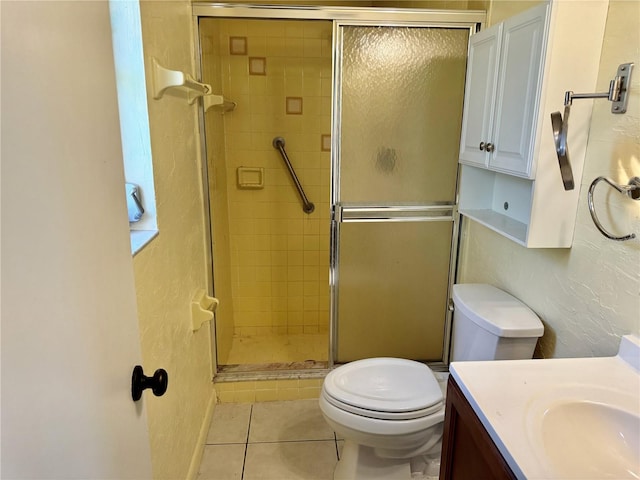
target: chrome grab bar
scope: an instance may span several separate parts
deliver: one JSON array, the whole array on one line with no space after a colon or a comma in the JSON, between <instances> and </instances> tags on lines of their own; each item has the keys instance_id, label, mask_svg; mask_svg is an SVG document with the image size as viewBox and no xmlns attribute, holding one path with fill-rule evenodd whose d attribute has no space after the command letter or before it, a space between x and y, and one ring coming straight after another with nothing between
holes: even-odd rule
<instances>
[{"instance_id":1,"label":"chrome grab bar","mask_svg":"<svg viewBox=\"0 0 640 480\"><path fill-rule=\"evenodd\" d=\"M640 177L632 177L629 181L628 185L619 185L607 178L602 176L595 179L590 185L587 197L589 211L593 221L598 230L608 239L619 241L624 241L636 238L635 233L622 236L615 236L606 231L600 222L596 215L593 200L593 194L596 186L600 181L604 181L619 192L626 195L634 200L640 200Z\"/></svg>"},{"instance_id":2,"label":"chrome grab bar","mask_svg":"<svg viewBox=\"0 0 640 480\"><path fill-rule=\"evenodd\" d=\"M275 137L272 143L273 147L279 151L282 157L300 196L303 203L303 211L308 214L310 214L314 211L315 207L313 203L309 201L288 157L284 148L285 146L285 141L283 137Z\"/></svg>"}]
</instances>

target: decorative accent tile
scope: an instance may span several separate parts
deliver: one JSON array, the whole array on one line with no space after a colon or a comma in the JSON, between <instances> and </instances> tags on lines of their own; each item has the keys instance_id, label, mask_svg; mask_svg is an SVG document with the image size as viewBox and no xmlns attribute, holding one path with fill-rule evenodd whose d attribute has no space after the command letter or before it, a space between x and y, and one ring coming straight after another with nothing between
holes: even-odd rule
<instances>
[{"instance_id":1,"label":"decorative accent tile","mask_svg":"<svg viewBox=\"0 0 640 480\"><path fill-rule=\"evenodd\" d=\"M331 151L331 135L329 134L322 134L321 137L321 151Z\"/></svg>"},{"instance_id":2,"label":"decorative accent tile","mask_svg":"<svg viewBox=\"0 0 640 480\"><path fill-rule=\"evenodd\" d=\"M266 57L249 57L249 75L266 75Z\"/></svg>"},{"instance_id":3,"label":"decorative accent tile","mask_svg":"<svg viewBox=\"0 0 640 480\"><path fill-rule=\"evenodd\" d=\"M303 97L286 97L286 113L289 114L301 115L303 112Z\"/></svg>"},{"instance_id":4,"label":"decorative accent tile","mask_svg":"<svg viewBox=\"0 0 640 480\"><path fill-rule=\"evenodd\" d=\"M229 37L229 51L231 55L247 55L247 37Z\"/></svg>"}]
</instances>

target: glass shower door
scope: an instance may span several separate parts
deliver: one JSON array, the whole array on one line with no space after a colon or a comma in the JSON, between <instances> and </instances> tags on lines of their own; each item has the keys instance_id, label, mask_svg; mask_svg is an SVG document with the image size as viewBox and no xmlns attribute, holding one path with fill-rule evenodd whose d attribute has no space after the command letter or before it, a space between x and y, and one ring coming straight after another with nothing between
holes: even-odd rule
<instances>
[{"instance_id":1,"label":"glass shower door","mask_svg":"<svg viewBox=\"0 0 640 480\"><path fill-rule=\"evenodd\" d=\"M455 211L458 155L469 28L445 28L429 26L375 26L338 24L337 29L338 51L336 64L337 86L334 107L334 160L333 273L334 361L341 363L367 357L392 356L435 362L443 361L448 338L447 325L449 286L452 273L454 234L457 230Z\"/></svg>"}]
</instances>

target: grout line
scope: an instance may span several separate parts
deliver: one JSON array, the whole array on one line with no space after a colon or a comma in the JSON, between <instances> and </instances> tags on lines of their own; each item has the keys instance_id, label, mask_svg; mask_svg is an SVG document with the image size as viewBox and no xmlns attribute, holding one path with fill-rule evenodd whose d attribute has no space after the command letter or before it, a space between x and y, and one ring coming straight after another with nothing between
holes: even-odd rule
<instances>
[{"instance_id":1,"label":"grout line","mask_svg":"<svg viewBox=\"0 0 640 480\"><path fill-rule=\"evenodd\" d=\"M251 404L250 411L249 419L249 423L247 431L247 435L245 443L245 448L241 476L241 480L244 479L244 475L246 463L247 455L249 440L249 436L251 428L251 423L253 408L254 404Z\"/></svg>"},{"instance_id":2,"label":"grout line","mask_svg":"<svg viewBox=\"0 0 640 480\"><path fill-rule=\"evenodd\" d=\"M338 461L340 460L340 456L337 441L338 441L336 433L334 431L334 445L335 443L336 456Z\"/></svg>"},{"instance_id":3,"label":"grout line","mask_svg":"<svg viewBox=\"0 0 640 480\"><path fill-rule=\"evenodd\" d=\"M206 443L205 446L211 446L230 445L240 445L248 443L245 440L244 442L240 441L238 442L220 442L210 443Z\"/></svg>"},{"instance_id":4,"label":"grout line","mask_svg":"<svg viewBox=\"0 0 640 480\"><path fill-rule=\"evenodd\" d=\"M249 445L264 444L290 443L296 443L319 442L330 442L335 440L333 439L297 439L295 440L284 440L262 441L257 441L249 443Z\"/></svg>"}]
</instances>

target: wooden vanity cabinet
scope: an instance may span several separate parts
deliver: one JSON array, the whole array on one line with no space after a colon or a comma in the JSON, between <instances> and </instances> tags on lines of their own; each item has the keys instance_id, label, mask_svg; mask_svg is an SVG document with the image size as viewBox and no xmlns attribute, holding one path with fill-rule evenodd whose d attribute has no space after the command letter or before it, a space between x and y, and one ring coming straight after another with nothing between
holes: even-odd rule
<instances>
[{"instance_id":1,"label":"wooden vanity cabinet","mask_svg":"<svg viewBox=\"0 0 640 480\"><path fill-rule=\"evenodd\" d=\"M492 480L515 479L515 476L460 389L453 377L449 377L447 391L446 408L441 463L440 480Z\"/></svg>"}]
</instances>

